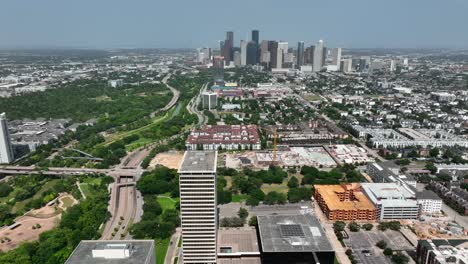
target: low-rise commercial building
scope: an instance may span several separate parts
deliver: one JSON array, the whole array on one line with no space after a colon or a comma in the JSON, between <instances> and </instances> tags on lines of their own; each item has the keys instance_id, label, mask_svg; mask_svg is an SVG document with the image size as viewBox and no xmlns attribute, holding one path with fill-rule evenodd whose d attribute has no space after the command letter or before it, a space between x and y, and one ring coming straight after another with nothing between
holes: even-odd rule
<instances>
[{"instance_id":1,"label":"low-rise commercial building","mask_svg":"<svg viewBox=\"0 0 468 264\"><path fill-rule=\"evenodd\" d=\"M117 241L95 240L82 240L72 253L65 264L110 264L108 263L117 264L131 264L135 263L148 264L156 264L154 240L121 240Z\"/></svg>"},{"instance_id":2,"label":"low-rise commercial building","mask_svg":"<svg viewBox=\"0 0 468 264\"><path fill-rule=\"evenodd\" d=\"M330 264L334 263L335 253L328 239L322 226L315 216L308 214L303 214L299 215L276 215L258 216L258 234L260 245L262 263L275 264L282 264L286 263L291 264L314 264L319 263L326 264Z\"/></svg>"},{"instance_id":3,"label":"low-rise commercial building","mask_svg":"<svg viewBox=\"0 0 468 264\"><path fill-rule=\"evenodd\" d=\"M314 185L315 192L314 197L324 214L331 220L342 220L346 221L357 220L375 220L377 217L377 209L374 205L362 191L360 184L355 183L353 184L331 185Z\"/></svg>"}]
</instances>

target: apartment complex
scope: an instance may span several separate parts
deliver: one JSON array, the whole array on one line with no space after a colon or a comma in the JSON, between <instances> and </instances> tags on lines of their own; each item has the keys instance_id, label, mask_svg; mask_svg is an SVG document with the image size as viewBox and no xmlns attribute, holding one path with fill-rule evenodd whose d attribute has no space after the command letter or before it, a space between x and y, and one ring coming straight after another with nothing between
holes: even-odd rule
<instances>
[{"instance_id":1,"label":"apartment complex","mask_svg":"<svg viewBox=\"0 0 468 264\"><path fill-rule=\"evenodd\" d=\"M193 130L186 141L186 148L189 150L213 150L224 149L229 150L248 149L257 150L261 149L261 144L256 125L206 125L200 129Z\"/></svg>"},{"instance_id":2,"label":"apartment complex","mask_svg":"<svg viewBox=\"0 0 468 264\"><path fill-rule=\"evenodd\" d=\"M424 264L447 264L451 263L456 264L468 263L468 240L464 239L454 239L452 240L438 239L436 240L419 240L418 243L416 253L417 251L417 263Z\"/></svg>"},{"instance_id":3,"label":"apartment complex","mask_svg":"<svg viewBox=\"0 0 468 264\"><path fill-rule=\"evenodd\" d=\"M314 185L315 191L315 198L320 207L329 220L375 220L377 216L377 211L374 205L361 190L360 184L352 183L354 184L330 185Z\"/></svg>"},{"instance_id":4,"label":"apartment complex","mask_svg":"<svg viewBox=\"0 0 468 264\"><path fill-rule=\"evenodd\" d=\"M216 263L217 240L216 179L217 151L186 151L179 169L180 206L183 246L183 264L200 263Z\"/></svg>"}]
</instances>

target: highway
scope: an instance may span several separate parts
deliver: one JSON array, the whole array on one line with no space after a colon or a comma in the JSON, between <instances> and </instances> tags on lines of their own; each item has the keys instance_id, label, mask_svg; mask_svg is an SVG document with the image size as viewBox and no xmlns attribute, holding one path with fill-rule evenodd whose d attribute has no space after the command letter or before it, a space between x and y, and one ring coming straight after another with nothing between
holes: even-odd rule
<instances>
[{"instance_id":1,"label":"highway","mask_svg":"<svg viewBox=\"0 0 468 264\"><path fill-rule=\"evenodd\" d=\"M136 177L142 174L145 170L136 168L132 169L121 168L105 169L83 168L73 168L51 167L42 170L40 167L32 166L27 167L23 166L0 166L0 174L16 175L27 174L41 174L51 176L69 176L91 174L95 173L98 174L104 174L115 177L127 176Z\"/></svg>"},{"instance_id":2,"label":"highway","mask_svg":"<svg viewBox=\"0 0 468 264\"><path fill-rule=\"evenodd\" d=\"M109 206L109 210L112 214L111 219L107 222L101 238L105 240L117 240L126 239L128 236L128 229L130 224L134 222L136 207L136 189L132 178L121 178L118 182L114 182L111 188L111 192L114 202L110 202Z\"/></svg>"},{"instance_id":3,"label":"highway","mask_svg":"<svg viewBox=\"0 0 468 264\"><path fill-rule=\"evenodd\" d=\"M200 90L200 92L193 98L192 99L187 106L187 110L188 110L190 114L196 114L198 118L198 121L197 126L205 125L208 121L208 117L206 117L203 113L203 111L199 111L198 109L198 105L199 105L202 99L201 98L201 94L205 92L208 86L208 83L205 83Z\"/></svg>"},{"instance_id":4,"label":"highway","mask_svg":"<svg viewBox=\"0 0 468 264\"><path fill-rule=\"evenodd\" d=\"M150 114L151 119L152 118L156 116L158 114L162 112L168 111L170 109L175 106L179 99L180 93L180 91L169 85L167 82L171 76L170 72L169 74L164 77L162 81L162 83L166 85L171 91L173 94L173 96L171 100L165 107L154 112Z\"/></svg>"}]
</instances>

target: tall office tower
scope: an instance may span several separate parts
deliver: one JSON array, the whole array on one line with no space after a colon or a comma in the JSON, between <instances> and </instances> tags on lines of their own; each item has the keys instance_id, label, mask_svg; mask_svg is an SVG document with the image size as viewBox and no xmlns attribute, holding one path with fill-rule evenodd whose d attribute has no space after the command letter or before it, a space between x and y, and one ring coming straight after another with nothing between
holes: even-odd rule
<instances>
[{"instance_id":1,"label":"tall office tower","mask_svg":"<svg viewBox=\"0 0 468 264\"><path fill-rule=\"evenodd\" d=\"M226 39L224 43L223 50L223 55L227 66L232 60L232 57L233 53L232 49L233 49L234 38L234 34L232 31L228 31L226 34Z\"/></svg>"},{"instance_id":2,"label":"tall office tower","mask_svg":"<svg viewBox=\"0 0 468 264\"><path fill-rule=\"evenodd\" d=\"M217 84L221 84L224 83L224 57L220 56L214 56L213 59L214 78L214 82Z\"/></svg>"},{"instance_id":3,"label":"tall office tower","mask_svg":"<svg viewBox=\"0 0 468 264\"><path fill-rule=\"evenodd\" d=\"M256 54L255 63L253 64L259 64L260 62L260 55L261 57L260 49L259 34L259 30L252 30L252 41L255 43L257 51L256 50Z\"/></svg>"},{"instance_id":4,"label":"tall office tower","mask_svg":"<svg viewBox=\"0 0 468 264\"><path fill-rule=\"evenodd\" d=\"M223 56L224 52L224 41L220 40L222 41L219 41L219 46L220 44L219 49L220 47L219 51L220 49L220 54L218 55Z\"/></svg>"},{"instance_id":5,"label":"tall office tower","mask_svg":"<svg viewBox=\"0 0 468 264\"><path fill-rule=\"evenodd\" d=\"M332 65L336 65L338 70L340 69L341 55L341 48L333 48L332 51Z\"/></svg>"},{"instance_id":6,"label":"tall office tower","mask_svg":"<svg viewBox=\"0 0 468 264\"><path fill-rule=\"evenodd\" d=\"M240 46L241 52L241 65L244 66L247 64L247 46L248 42L244 40L241 40Z\"/></svg>"},{"instance_id":7,"label":"tall office tower","mask_svg":"<svg viewBox=\"0 0 468 264\"><path fill-rule=\"evenodd\" d=\"M251 41L247 43L247 59L246 61L247 65L256 65L258 56L257 54L258 50L258 45L253 41Z\"/></svg>"},{"instance_id":8,"label":"tall office tower","mask_svg":"<svg viewBox=\"0 0 468 264\"><path fill-rule=\"evenodd\" d=\"M276 55L276 64L272 64L272 67L279 69L283 68L284 56L284 54L286 54L288 50L288 42L278 42L277 46Z\"/></svg>"},{"instance_id":9,"label":"tall office tower","mask_svg":"<svg viewBox=\"0 0 468 264\"><path fill-rule=\"evenodd\" d=\"M314 56L313 61L313 71L316 72L320 71L322 69L323 65L323 53L324 45L323 40L319 40L319 41L315 49L313 56Z\"/></svg>"},{"instance_id":10,"label":"tall office tower","mask_svg":"<svg viewBox=\"0 0 468 264\"><path fill-rule=\"evenodd\" d=\"M203 109L205 109L212 110L217 108L217 93L211 92L205 92L203 93L202 94L202 101Z\"/></svg>"},{"instance_id":11,"label":"tall office tower","mask_svg":"<svg viewBox=\"0 0 468 264\"><path fill-rule=\"evenodd\" d=\"M234 65L238 67L241 66L241 53L239 51L235 51L234 54L233 58L234 60Z\"/></svg>"},{"instance_id":12,"label":"tall office tower","mask_svg":"<svg viewBox=\"0 0 468 264\"><path fill-rule=\"evenodd\" d=\"M343 59L341 62L341 68L340 66L341 71L345 73L350 72L352 71L353 67L352 68L353 64L353 60L349 58L347 59Z\"/></svg>"},{"instance_id":13,"label":"tall office tower","mask_svg":"<svg viewBox=\"0 0 468 264\"><path fill-rule=\"evenodd\" d=\"M297 59L296 63L298 68L300 68L300 66L304 65L304 43L305 42L301 41L299 43L298 41L297 54Z\"/></svg>"},{"instance_id":14,"label":"tall office tower","mask_svg":"<svg viewBox=\"0 0 468 264\"><path fill-rule=\"evenodd\" d=\"M217 151L186 151L179 169L180 207L182 234L182 241L183 263L186 264L216 264L217 236L216 181Z\"/></svg>"},{"instance_id":15,"label":"tall office tower","mask_svg":"<svg viewBox=\"0 0 468 264\"><path fill-rule=\"evenodd\" d=\"M260 45L259 40L259 31L257 30L252 30L252 41L255 42L255 43L258 47L259 43Z\"/></svg>"},{"instance_id":16,"label":"tall office tower","mask_svg":"<svg viewBox=\"0 0 468 264\"><path fill-rule=\"evenodd\" d=\"M10 163L14 160L13 151L11 144L10 137L8 129L7 121L5 113L1 113L0 116L0 164L4 163L6 164Z\"/></svg>"},{"instance_id":17,"label":"tall office tower","mask_svg":"<svg viewBox=\"0 0 468 264\"><path fill-rule=\"evenodd\" d=\"M271 46L269 46L270 58L270 64L269 68L276 68L278 57L277 59L278 51L278 42L276 41L271 41Z\"/></svg>"},{"instance_id":18,"label":"tall office tower","mask_svg":"<svg viewBox=\"0 0 468 264\"><path fill-rule=\"evenodd\" d=\"M369 56L362 56L359 61L359 71L362 72L367 72L369 70L371 61L371 57Z\"/></svg>"},{"instance_id":19,"label":"tall office tower","mask_svg":"<svg viewBox=\"0 0 468 264\"><path fill-rule=\"evenodd\" d=\"M326 62L328 55L327 57L328 51L326 47L323 47L322 54L323 54L322 57L322 67L325 66Z\"/></svg>"},{"instance_id":20,"label":"tall office tower","mask_svg":"<svg viewBox=\"0 0 468 264\"><path fill-rule=\"evenodd\" d=\"M394 72L396 69L396 64L395 60L392 59L390 62L390 72Z\"/></svg>"},{"instance_id":21,"label":"tall office tower","mask_svg":"<svg viewBox=\"0 0 468 264\"><path fill-rule=\"evenodd\" d=\"M271 44L269 43L273 43L271 41L263 40L262 40L259 51L260 55L259 61L261 65L267 69L270 67L270 62L271 58L270 51Z\"/></svg>"}]
</instances>

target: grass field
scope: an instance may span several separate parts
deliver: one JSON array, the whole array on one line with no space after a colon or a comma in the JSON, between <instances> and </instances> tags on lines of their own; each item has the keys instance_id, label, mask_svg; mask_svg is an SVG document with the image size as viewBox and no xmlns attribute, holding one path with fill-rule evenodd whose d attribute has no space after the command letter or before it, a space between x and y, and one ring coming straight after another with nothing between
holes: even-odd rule
<instances>
[{"instance_id":1,"label":"grass field","mask_svg":"<svg viewBox=\"0 0 468 264\"><path fill-rule=\"evenodd\" d=\"M73 199L69 197L65 197L60 200L63 202L63 207L66 208L70 207L73 203L75 201L71 200Z\"/></svg>"},{"instance_id":2,"label":"grass field","mask_svg":"<svg viewBox=\"0 0 468 264\"><path fill-rule=\"evenodd\" d=\"M275 191L279 193L287 193L289 189L285 183L281 184L264 184L261 186L261 190L266 194L270 192Z\"/></svg>"},{"instance_id":3,"label":"grass field","mask_svg":"<svg viewBox=\"0 0 468 264\"><path fill-rule=\"evenodd\" d=\"M239 202L243 201L247 199L247 195L239 194L234 194L236 195L232 195L232 202Z\"/></svg>"},{"instance_id":4,"label":"grass field","mask_svg":"<svg viewBox=\"0 0 468 264\"><path fill-rule=\"evenodd\" d=\"M82 181L84 182L80 182L80 187L86 197L88 197L92 193L90 189L91 187L89 186L94 185L99 185L101 182L101 178L86 178Z\"/></svg>"},{"instance_id":5,"label":"grass field","mask_svg":"<svg viewBox=\"0 0 468 264\"><path fill-rule=\"evenodd\" d=\"M304 96L305 99L309 101L314 101L321 100L323 99L319 96L314 94L308 94Z\"/></svg>"},{"instance_id":6,"label":"grass field","mask_svg":"<svg viewBox=\"0 0 468 264\"><path fill-rule=\"evenodd\" d=\"M158 195L157 200L161 206L162 210L164 211L170 209L175 209L176 204L179 200L179 198L172 198L164 196L159 196Z\"/></svg>"},{"instance_id":7,"label":"grass field","mask_svg":"<svg viewBox=\"0 0 468 264\"><path fill-rule=\"evenodd\" d=\"M157 239L155 241L155 249L156 259L156 263L164 263L167 252L168 247L170 242L170 238L165 238L167 239L161 239L163 240Z\"/></svg>"}]
</instances>

